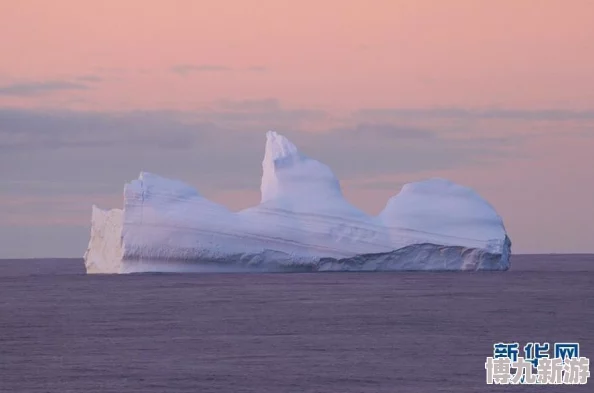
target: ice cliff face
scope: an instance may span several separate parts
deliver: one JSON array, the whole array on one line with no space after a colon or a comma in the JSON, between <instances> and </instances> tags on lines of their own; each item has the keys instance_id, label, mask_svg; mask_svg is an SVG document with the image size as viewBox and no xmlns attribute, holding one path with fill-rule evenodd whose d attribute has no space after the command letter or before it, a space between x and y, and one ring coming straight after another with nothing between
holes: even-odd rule
<instances>
[{"instance_id":1,"label":"ice cliff face","mask_svg":"<svg viewBox=\"0 0 594 393\"><path fill-rule=\"evenodd\" d=\"M326 165L302 154L288 139L274 132L268 132L263 167L260 205L235 213L203 197L193 188L179 181L167 179L145 172L137 179L127 184L124 191L124 208L104 211L93 206L91 236L85 259L87 273L244 271L402 270L508 270L511 245L501 219L490 205L472 190L442 179L434 179L405 185L399 194L391 198L379 216L370 217L343 199L338 179Z\"/></svg>"}]
</instances>

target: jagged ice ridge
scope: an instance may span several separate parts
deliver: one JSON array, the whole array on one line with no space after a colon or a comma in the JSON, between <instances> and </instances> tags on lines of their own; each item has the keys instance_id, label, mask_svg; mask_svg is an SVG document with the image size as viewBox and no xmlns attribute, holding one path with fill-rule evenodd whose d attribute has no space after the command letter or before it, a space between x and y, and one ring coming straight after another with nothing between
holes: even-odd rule
<instances>
[{"instance_id":1,"label":"jagged ice ridge","mask_svg":"<svg viewBox=\"0 0 594 393\"><path fill-rule=\"evenodd\" d=\"M145 172L124 187L124 209L102 210L93 205L90 242L84 257L87 273L181 272L293 271L462 270L506 270L510 267L511 244L501 218L489 204L471 189L443 179L434 179L406 184L397 195L389 199L383 211L378 216L369 216L344 200L338 180L328 166L304 155L286 138L274 132L267 132L260 204L236 213L201 196L196 189L184 183Z\"/></svg>"}]
</instances>

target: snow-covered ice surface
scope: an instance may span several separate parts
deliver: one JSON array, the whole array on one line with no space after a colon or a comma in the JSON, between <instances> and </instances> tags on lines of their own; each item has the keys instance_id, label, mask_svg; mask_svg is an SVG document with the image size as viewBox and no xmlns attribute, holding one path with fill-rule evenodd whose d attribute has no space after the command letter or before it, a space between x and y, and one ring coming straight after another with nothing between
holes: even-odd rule
<instances>
[{"instance_id":1,"label":"snow-covered ice surface","mask_svg":"<svg viewBox=\"0 0 594 393\"><path fill-rule=\"evenodd\" d=\"M268 132L264 157L260 204L236 213L205 198L194 188L182 182L143 172L138 179L126 184L124 191L124 208L105 211L93 206L90 242L85 257L86 273L181 272L302 271L452 270L508 270L510 261L511 245L501 218L489 204L471 189L442 179L433 179L406 184L398 194L390 199L379 216L370 216L345 201L338 180L328 166L304 155L286 138L274 132Z\"/></svg>"}]
</instances>

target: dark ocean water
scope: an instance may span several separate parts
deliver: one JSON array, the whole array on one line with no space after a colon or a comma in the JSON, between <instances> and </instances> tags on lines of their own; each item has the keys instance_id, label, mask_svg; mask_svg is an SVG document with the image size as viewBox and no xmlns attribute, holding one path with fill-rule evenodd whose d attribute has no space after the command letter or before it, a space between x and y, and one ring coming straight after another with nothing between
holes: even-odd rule
<instances>
[{"instance_id":1,"label":"dark ocean water","mask_svg":"<svg viewBox=\"0 0 594 393\"><path fill-rule=\"evenodd\" d=\"M197 392L251 392L268 393L301 392L355 393L370 392L594 392L594 380L584 386L486 386L484 364L494 342L580 342L581 355L594 359L594 255L537 255L513 257L511 272L439 273L316 273L271 274L164 274L113 276L85 276L82 260L0 260L0 392Z\"/></svg>"}]
</instances>

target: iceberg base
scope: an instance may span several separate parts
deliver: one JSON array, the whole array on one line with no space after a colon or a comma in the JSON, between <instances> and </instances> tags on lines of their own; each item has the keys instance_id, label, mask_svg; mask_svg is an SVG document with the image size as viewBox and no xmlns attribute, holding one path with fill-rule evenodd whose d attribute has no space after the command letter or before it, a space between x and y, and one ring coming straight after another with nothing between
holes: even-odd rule
<instances>
[{"instance_id":1,"label":"iceberg base","mask_svg":"<svg viewBox=\"0 0 594 393\"><path fill-rule=\"evenodd\" d=\"M511 243L507 238L503 254L494 254L481 249L475 249L453 246L443 246L431 244L416 244L386 253L365 254L343 259L323 258L306 262L292 262L290 255L274 251L253 255L237 255L215 260L169 260L129 259L121 261L117 267L112 264L106 273L112 273L114 269L119 273L223 273L266 272L304 272L343 271L362 272L385 271L505 271L509 269L509 254ZM98 269L97 273L103 273Z\"/></svg>"}]
</instances>

